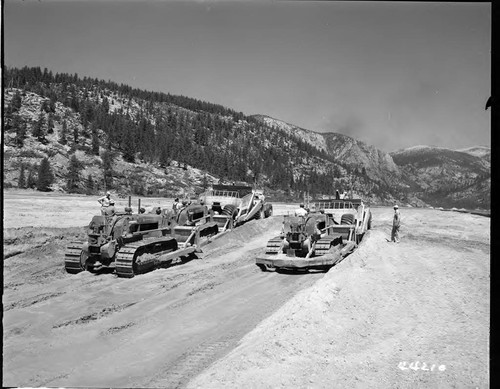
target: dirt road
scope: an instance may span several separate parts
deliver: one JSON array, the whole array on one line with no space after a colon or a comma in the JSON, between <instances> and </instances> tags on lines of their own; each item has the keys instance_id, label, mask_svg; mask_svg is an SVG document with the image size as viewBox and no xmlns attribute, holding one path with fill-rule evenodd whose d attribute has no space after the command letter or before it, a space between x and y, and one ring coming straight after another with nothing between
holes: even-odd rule
<instances>
[{"instance_id":1,"label":"dirt road","mask_svg":"<svg viewBox=\"0 0 500 389\"><path fill-rule=\"evenodd\" d=\"M7 243L18 244L24 239L44 241L39 247L11 257L5 261L4 322L4 386L101 386L124 387L174 387L184 384L212 362L232 349L243 336L300 290L312 285L323 273L290 276L276 273L262 273L254 264L255 256L261 252L270 235L280 231L281 218L275 218L249 223L206 246L201 258L182 265L159 270L130 279L120 279L111 274L94 275L87 272L71 275L65 274L62 263L66 230L52 229L41 236L37 229L22 229L9 231ZM73 229L73 238L80 237L77 229Z\"/></svg>"}]
</instances>

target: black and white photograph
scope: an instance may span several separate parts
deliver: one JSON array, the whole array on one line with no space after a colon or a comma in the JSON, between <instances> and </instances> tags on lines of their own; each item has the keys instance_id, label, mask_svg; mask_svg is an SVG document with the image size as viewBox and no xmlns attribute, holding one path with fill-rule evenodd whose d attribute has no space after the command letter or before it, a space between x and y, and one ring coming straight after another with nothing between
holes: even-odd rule
<instances>
[{"instance_id":1,"label":"black and white photograph","mask_svg":"<svg viewBox=\"0 0 500 389\"><path fill-rule=\"evenodd\" d=\"M492 112L492 2L414 2L269 0L6 0L2 1L3 296L2 387L113 388L312 388L490 388L490 252Z\"/></svg>"}]
</instances>

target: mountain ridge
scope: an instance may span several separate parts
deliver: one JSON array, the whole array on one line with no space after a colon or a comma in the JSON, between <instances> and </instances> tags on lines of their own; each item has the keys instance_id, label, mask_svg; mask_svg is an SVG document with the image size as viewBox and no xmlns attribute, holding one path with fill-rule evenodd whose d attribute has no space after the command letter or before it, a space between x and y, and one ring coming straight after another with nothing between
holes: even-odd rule
<instances>
[{"instance_id":1,"label":"mountain ridge","mask_svg":"<svg viewBox=\"0 0 500 389\"><path fill-rule=\"evenodd\" d=\"M408 170L417 175L415 168L402 162L402 154L384 152L344 134L314 132L265 115L248 116L225 107L181 96L132 89L126 85L63 74L54 75L45 68L6 69L5 78L13 88L4 88L4 181L7 186L18 187L22 169L36 176L38 163L45 157L54 162L55 186L58 190L97 192L111 185L123 192L151 195L195 194L211 183L237 181L266 188L278 198L298 200L306 192L321 196L333 196L336 190L352 190L367 201L378 204L389 204L396 202L418 206L434 205L439 203L427 193L432 178L426 171L423 177L408 176ZM452 190L470 191L476 183L483 191L487 188L488 162L476 156L463 153L473 159L455 158L455 163L469 163L469 187L457 185L462 177L458 176L446 182L450 189L446 195L450 205L465 198ZM69 170L64 166L73 162L79 175L73 187L68 187ZM105 164L110 155L114 170Z\"/></svg>"}]
</instances>

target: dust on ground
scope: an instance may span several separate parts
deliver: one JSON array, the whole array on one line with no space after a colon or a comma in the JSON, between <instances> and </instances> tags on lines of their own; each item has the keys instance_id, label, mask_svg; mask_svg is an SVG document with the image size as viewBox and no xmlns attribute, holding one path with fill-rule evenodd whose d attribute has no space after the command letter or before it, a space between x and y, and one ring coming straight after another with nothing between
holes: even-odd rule
<instances>
[{"instance_id":1,"label":"dust on ground","mask_svg":"<svg viewBox=\"0 0 500 389\"><path fill-rule=\"evenodd\" d=\"M51 195L38 202L38 197L19 193L4 197L4 217L8 222L4 231L4 324L3 384L9 386L66 386L248 388L303 387L392 387L396 388L433 387L488 387L488 355L490 279L489 264L490 219L476 215L420 209L402 208L401 244L388 243L392 213L389 208L373 208L373 227L356 251L326 273L292 275L260 271L255 265L255 258L261 254L268 239L275 236L281 227L280 217L250 222L204 247L199 259L129 279L120 279L112 274L66 274L62 265L67 242L85 239L84 227L99 208L95 197ZM275 215L292 211L296 205L275 205ZM165 204L148 199L151 205Z\"/></svg>"},{"instance_id":2,"label":"dust on ground","mask_svg":"<svg viewBox=\"0 0 500 389\"><path fill-rule=\"evenodd\" d=\"M297 294L273 315L263 321L239 343L238 347L189 383L188 388L274 388L278 387L303 388L357 387L414 388L489 387L489 319L490 283L489 260L489 218L473 215L416 209L402 209L401 244L388 242L392 212L388 209L375 208L373 227L356 252L335 267L312 287Z\"/></svg>"},{"instance_id":3,"label":"dust on ground","mask_svg":"<svg viewBox=\"0 0 500 389\"><path fill-rule=\"evenodd\" d=\"M239 340L262 320L281 306L296 292L310 286L325 273L319 273L292 278L276 273L262 274L255 264L255 259L267 242L269 232L276 236L281 227L281 219L277 216L268 219L249 222L204 246L198 257L180 265L161 269L130 279L121 279L110 273L94 274L83 272L76 275L67 274L64 269L64 255L67 242L85 240L85 227L25 227L9 228L4 231L4 333L3 384L9 386L181 387L213 362L234 348ZM55 204L47 201L47 209Z\"/></svg>"}]
</instances>

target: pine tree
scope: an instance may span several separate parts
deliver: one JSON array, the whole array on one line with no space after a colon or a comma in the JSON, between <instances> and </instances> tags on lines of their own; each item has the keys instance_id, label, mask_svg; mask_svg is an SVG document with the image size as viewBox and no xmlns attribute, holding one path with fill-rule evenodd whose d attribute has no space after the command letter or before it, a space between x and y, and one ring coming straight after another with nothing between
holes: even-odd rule
<instances>
[{"instance_id":1,"label":"pine tree","mask_svg":"<svg viewBox=\"0 0 500 389\"><path fill-rule=\"evenodd\" d=\"M27 188L31 189L35 188L37 181L32 168L29 168L28 170L28 174L26 186Z\"/></svg>"},{"instance_id":2,"label":"pine tree","mask_svg":"<svg viewBox=\"0 0 500 389\"><path fill-rule=\"evenodd\" d=\"M128 125L124 128L124 132L122 144L123 155L123 159L128 162L133 163L135 162L135 155L136 149L132 123L128 123Z\"/></svg>"},{"instance_id":3,"label":"pine tree","mask_svg":"<svg viewBox=\"0 0 500 389\"><path fill-rule=\"evenodd\" d=\"M48 158L44 158L41 162L39 166L38 173L38 177L36 186L38 191L51 191L50 186L54 181L54 177L49 163Z\"/></svg>"},{"instance_id":4,"label":"pine tree","mask_svg":"<svg viewBox=\"0 0 500 389\"><path fill-rule=\"evenodd\" d=\"M63 145L66 145L67 143L67 132L68 134L67 124L66 120L63 120L60 134L59 143Z\"/></svg>"},{"instance_id":5,"label":"pine tree","mask_svg":"<svg viewBox=\"0 0 500 389\"><path fill-rule=\"evenodd\" d=\"M47 133L50 134L52 134L54 131L54 127L53 114L50 112L48 115L47 129Z\"/></svg>"},{"instance_id":6,"label":"pine tree","mask_svg":"<svg viewBox=\"0 0 500 389\"><path fill-rule=\"evenodd\" d=\"M90 173L87 177L86 183L87 191L88 194L92 194L94 189L94 182L91 174Z\"/></svg>"},{"instance_id":7,"label":"pine tree","mask_svg":"<svg viewBox=\"0 0 500 389\"><path fill-rule=\"evenodd\" d=\"M68 192L72 193L79 188L80 178L80 172L82 168L81 162L77 158L75 154L73 154L70 159L68 169L67 176L66 174L67 182L67 188Z\"/></svg>"},{"instance_id":8,"label":"pine tree","mask_svg":"<svg viewBox=\"0 0 500 389\"><path fill-rule=\"evenodd\" d=\"M57 100L57 95L56 97L55 93L51 95L49 105L49 109L51 113L55 113L56 109L55 104Z\"/></svg>"},{"instance_id":9,"label":"pine tree","mask_svg":"<svg viewBox=\"0 0 500 389\"><path fill-rule=\"evenodd\" d=\"M96 124L93 122L91 126L92 140L92 153L95 155L99 155L99 138Z\"/></svg>"},{"instance_id":10,"label":"pine tree","mask_svg":"<svg viewBox=\"0 0 500 389\"><path fill-rule=\"evenodd\" d=\"M74 144L78 144L79 138L79 134L78 127L79 126L75 125L73 127L73 142Z\"/></svg>"},{"instance_id":11,"label":"pine tree","mask_svg":"<svg viewBox=\"0 0 500 389\"><path fill-rule=\"evenodd\" d=\"M20 91L16 91L11 101L10 107L11 106L12 113L14 113L18 112L22 105L22 98L19 92Z\"/></svg>"},{"instance_id":12,"label":"pine tree","mask_svg":"<svg viewBox=\"0 0 500 389\"><path fill-rule=\"evenodd\" d=\"M40 111L43 112L47 113L50 112L49 100L43 100L42 104L41 105Z\"/></svg>"},{"instance_id":13,"label":"pine tree","mask_svg":"<svg viewBox=\"0 0 500 389\"><path fill-rule=\"evenodd\" d=\"M32 135L40 141L43 141L45 138L45 128L44 130L45 122L45 116L43 112L40 112L38 119L35 123L32 130Z\"/></svg>"},{"instance_id":14,"label":"pine tree","mask_svg":"<svg viewBox=\"0 0 500 389\"><path fill-rule=\"evenodd\" d=\"M21 163L20 172L18 183L18 187L21 188L26 188L25 168L24 164L23 163L22 165Z\"/></svg>"},{"instance_id":15,"label":"pine tree","mask_svg":"<svg viewBox=\"0 0 500 389\"><path fill-rule=\"evenodd\" d=\"M114 159L114 155L109 151L104 151L101 156L101 157L103 161L103 170L104 182L106 190L112 189L113 185L113 171L112 167Z\"/></svg>"},{"instance_id":16,"label":"pine tree","mask_svg":"<svg viewBox=\"0 0 500 389\"><path fill-rule=\"evenodd\" d=\"M24 141L26 137L27 130L25 121L17 114L16 113L13 117L12 122L12 126L15 130L16 131L15 142L16 146L21 147L25 146L24 145Z\"/></svg>"}]
</instances>

